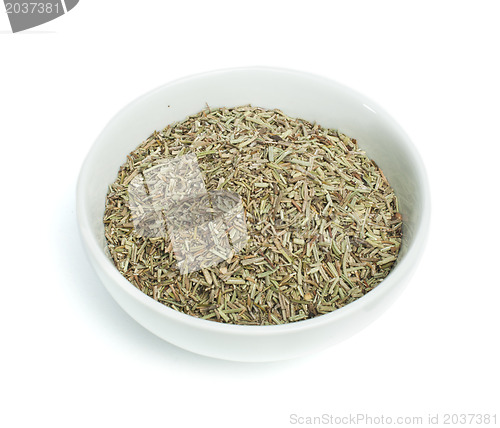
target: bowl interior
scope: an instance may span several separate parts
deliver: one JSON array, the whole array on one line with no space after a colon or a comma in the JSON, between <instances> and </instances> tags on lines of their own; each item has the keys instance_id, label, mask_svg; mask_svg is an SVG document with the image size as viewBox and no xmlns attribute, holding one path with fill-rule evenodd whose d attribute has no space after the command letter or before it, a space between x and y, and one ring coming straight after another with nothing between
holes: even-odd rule
<instances>
[{"instance_id":1,"label":"bowl interior","mask_svg":"<svg viewBox=\"0 0 500 428\"><path fill-rule=\"evenodd\" d=\"M219 71L183 79L156 89L133 102L115 116L100 135L88 156L81 173L79 186L80 220L94 242L98 243L103 255L107 255L102 218L108 186L115 180L119 167L125 162L127 154L134 149L155 130L160 130L172 122L183 120L186 116L196 113L206 107L230 107L248 104L269 108L278 108L290 116L299 117L326 127L337 129L358 141L359 145L381 168L396 192L404 220L403 241L398 264L400 264L411 247L422 224L426 201L426 181L419 157L403 130L379 106L352 90L327 79L294 71L258 68Z\"/></svg>"}]
</instances>

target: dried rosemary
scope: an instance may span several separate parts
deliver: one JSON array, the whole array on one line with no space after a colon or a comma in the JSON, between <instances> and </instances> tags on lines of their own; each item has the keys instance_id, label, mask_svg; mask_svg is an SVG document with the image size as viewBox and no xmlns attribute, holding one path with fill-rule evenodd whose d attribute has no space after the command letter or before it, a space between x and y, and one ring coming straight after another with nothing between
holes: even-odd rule
<instances>
[{"instance_id":1,"label":"dried rosemary","mask_svg":"<svg viewBox=\"0 0 500 428\"><path fill-rule=\"evenodd\" d=\"M356 141L338 132L300 119L290 118L281 111L244 106L235 108L208 109L154 133L127 157L108 193L104 218L105 234L111 256L118 270L138 289L172 309L197 317L227 323L253 325L279 324L298 321L328 313L361 297L379 284L389 273L397 258L401 242L402 222L396 197L382 171L358 147Z\"/></svg>"}]
</instances>

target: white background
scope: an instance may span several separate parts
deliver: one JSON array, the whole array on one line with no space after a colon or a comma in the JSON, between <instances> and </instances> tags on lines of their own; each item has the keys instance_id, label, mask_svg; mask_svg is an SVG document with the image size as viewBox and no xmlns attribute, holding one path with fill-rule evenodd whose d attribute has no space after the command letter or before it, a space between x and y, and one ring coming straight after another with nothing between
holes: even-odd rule
<instances>
[{"instance_id":1,"label":"white background","mask_svg":"<svg viewBox=\"0 0 500 428\"><path fill-rule=\"evenodd\" d=\"M500 144L499 2L493 1L258 1L225 1L83 0L67 15L30 31L12 35L4 9L0 15L0 172L1 176L0 427L288 427L291 415L308 416L367 413L373 416L423 416L450 413L496 413L500 425L499 360L500 250L498 193ZM283 66L324 75L359 90L386 108L412 137L427 166L432 193L432 226L426 253L404 295L381 318L358 335L326 351L303 359L269 364L232 363L197 356L159 340L128 317L107 294L85 258L76 228L75 189L78 171L95 137L118 110L141 94L171 80L202 71L245 65Z\"/></svg>"}]
</instances>

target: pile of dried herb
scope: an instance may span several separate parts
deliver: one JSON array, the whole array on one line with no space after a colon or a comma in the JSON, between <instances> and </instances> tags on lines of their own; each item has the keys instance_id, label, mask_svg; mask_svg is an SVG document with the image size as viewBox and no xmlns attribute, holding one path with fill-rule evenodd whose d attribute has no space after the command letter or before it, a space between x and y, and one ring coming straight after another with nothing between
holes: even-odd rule
<instances>
[{"instance_id":1,"label":"pile of dried herb","mask_svg":"<svg viewBox=\"0 0 500 428\"><path fill-rule=\"evenodd\" d=\"M357 299L376 287L388 274L397 258L401 242L402 222L396 197L382 171L357 146L356 140L340 133L300 119L290 118L281 111L244 106L235 108L208 109L154 133L127 157L108 193L104 217L105 233L110 253L118 270L138 289L174 310L205 319L234 324L258 325L279 324L303 320L328 313ZM145 237L136 232L130 207L128 187L132 181L157 163L189 154L195 154L207 191L232 191L240 196L245 211L248 240L242 250L219 264L185 274L179 272L169 236Z\"/></svg>"}]
</instances>

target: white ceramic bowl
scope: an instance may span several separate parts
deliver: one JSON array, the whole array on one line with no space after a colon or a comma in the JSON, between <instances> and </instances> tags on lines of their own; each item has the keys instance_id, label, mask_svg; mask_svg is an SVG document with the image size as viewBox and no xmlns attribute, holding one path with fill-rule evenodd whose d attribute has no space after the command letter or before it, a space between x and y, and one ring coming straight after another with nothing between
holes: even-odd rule
<instances>
[{"instance_id":1,"label":"white ceramic bowl","mask_svg":"<svg viewBox=\"0 0 500 428\"><path fill-rule=\"evenodd\" d=\"M122 308L139 323L158 336L173 344L196 353L218 358L241 361L267 361L293 358L325 348L354 334L376 319L399 295L410 278L423 250L429 225L430 203L428 184L421 158L405 133L395 121L376 104L362 95L331 80L302 72L272 68L252 67L217 71L188 77L162 86L133 101L113 118L98 137L85 161L80 174L77 192L77 212L82 239L91 263L107 289ZM204 109L207 104L212 107L247 105L281 109L290 116L316 122L325 127L334 128L358 140L359 145L381 167L397 194L403 219L403 241L397 264L387 278L368 294L338 310L312 319L276 326L242 326L225 324L204 320L174 311L142 293L126 280L115 267L105 251L104 227L102 221L108 185L115 180L118 170L128 154L154 131Z\"/></svg>"}]
</instances>

